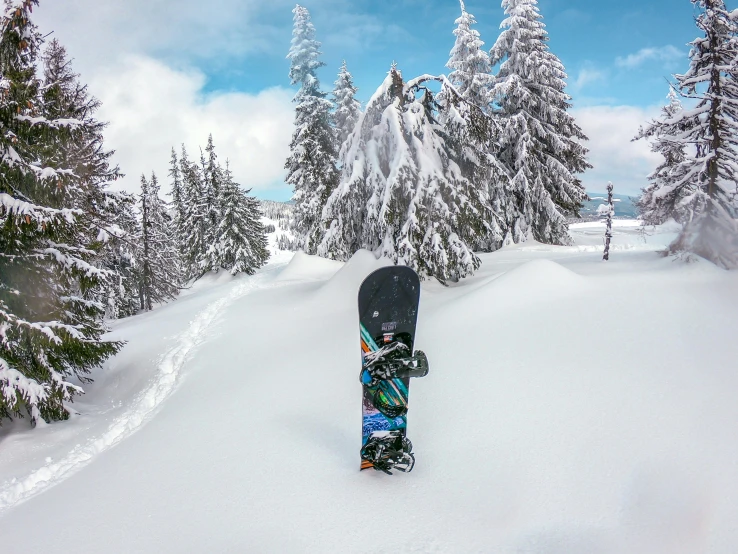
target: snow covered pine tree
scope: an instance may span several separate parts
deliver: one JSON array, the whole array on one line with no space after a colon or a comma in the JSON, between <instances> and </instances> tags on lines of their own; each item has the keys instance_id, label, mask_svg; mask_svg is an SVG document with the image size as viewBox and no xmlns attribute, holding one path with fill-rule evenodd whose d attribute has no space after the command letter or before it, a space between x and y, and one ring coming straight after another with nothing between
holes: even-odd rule
<instances>
[{"instance_id":1,"label":"snow covered pine tree","mask_svg":"<svg viewBox=\"0 0 738 554\"><path fill-rule=\"evenodd\" d=\"M196 279L202 276L202 270L204 255L206 250L207 216L208 209L201 170L197 164L190 161L183 144L179 164L179 170L175 171L175 168L170 168L170 175L176 175L181 178L181 194L180 207L174 206L178 219L176 227L182 266L187 279ZM175 156L172 163L176 163Z\"/></svg>"},{"instance_id":2,"label":"snow covered pine tree","mask_svg":"<svg viewBox=\"0 0 738 554\"><path fill-rule=\"evenodd\" d=\"M383 83L371 98L354 131L342 149L342 177L339 185L327 201L323 217L329 224L318 254L334 259L346 260L362 248L416 270L422 278L434 277L443 283L467 276L479 267L480 262L462 237L483 230L481 210L485 202L481 193L462 173L453 152L445 141L446 137L433 114L438 108L431 92L421 84L434 76L426 76L404 83L400 72L393 66Z\"/></svg>"},{"instance_id":3,"label":"snow covered pine tree","mask_svg":"<svg viewBox=\"0 0 738 554\"><path fill-rule=\"evenodd\" d=\"M494 100L498 108L502 129L498 156L511 178L507 197L510 201L505 208L512 241L524 241L529 231L536 241L551 244L569 244L567 217L577 215L587 194L576 175L590 167L585 158L587 151L580 143L587 138L567 110L572 99L564 92L566 75L563 64L547 47L548 36L535 0L503 0L502 5L508 17L500 25L505 28L490 51L491 66L500 65L493 91Z\"/></svg>"},{"instance_id":4,"label":"snow covered pine tree","mask_svg":"<svg viewBox=\"0 0 738 554\"><path fill-rule=\"evenodd\" d=\"M500 129L491 106L491 88L493 84L490 61L478 31L472 28L476 21L473 15L467 12L463 0L460 0L461 14L455 21L457 26L453 32L456 38L446 66L452 70L447 80L457 89L445 86L436 98L440 106L438 119L444 130L447 144L453 149L463 175L471 181L486 201L484 231L480 236L467 238L474 251L494 251L500 247L507 231L504 210L506 204L505 187L509 180L508 175L496 157L496 144Z\"/></svg>"},{"instance_id":5,"label":"snow covered pine tree","mask_svg":"<svg viewBox=\"0 0 738 554\"><path fill-rule=\"evenodd\" d=\"M110 167L110 159L114 152L105 149L103 143L103 131L107 124L96 120L94 116L101 104L97 99L90 97L86 85L79 83L79 75L73 72L65 48L54 38L45 50L43 56L42 115L50 120L77 120L77 124L67 130L54 147L45 151L44 165L71 168L79 179L79 186L65 189L68 206L82 210L83 232L88 233L87 243L101 243L98 253L93 262L111 273L106 280L102 280L89 293L90 297L106 304L106 316L113 319L134 314L138 309L131 269L131 235L136 227L133 211L134 197L128 193L109 191L108 185L122 176L117 166Z\"/></svg>"},{"instance_id":6,"label":"snow covered pine tree","mask_svg":"<svg viewBox=\"0 0 738 554\"><path fill-rule=\"evenodd\" d=\"M697 26L705 34L691 42L690 65L687 73L675 75L677 89L698 104L691 110L668 109L661 118L650 124L638 137L656 137L656 146L671 143L674 156L667 166L661 166L652 180L659 189L650 192L650 208L653 212L652 219L659 220L667 216L673 217L683 225L681 233L669 247L668 254L697 254L724 268L738 267L738 194L736 168L738 164L738 84L735 66L738 55L738 14L728 11L723 0L691 0L701 12L696 19ZM681 158L680 151L682 147L688 151Z\"/></svg>"},{"instance_id":7,"label":"snow covered pine tree","mask_svg":"<svg viewBox=\"0 0 738 554\"><path fill-rule=\"evenodd\" d=\"M675 88L671 86L668 96L669 104L663 107L660 119L649 123L645 129L641 128L638 135L632 140L652 139L651 150L662 155L663 161L648 178L651 183L642 190L642 194L637 203L641 219L645 225L659 225L671 218L682 224L689 219L688 211L684 206L684 201L690 190L687 186L675 187L671 185L684 179L686 152L686 143L679 139L680 135L696 124L695 117L683 117L683 108Z\"/></svg>"},{"instance_id":8,"label":"snow covered pine tree","mask_svg":"<svg viewBox=\"0 0 738 554\"><path fill-rule=\"evenodd\" d=\"M50 120L42 114L42 102L36 64L42 39L31 19L32 7L39 5L37 0L6 1L0 21L0 121L3 128L0 138L0 419L29 415L32 422L67 418L71 409L68 403L83 390L68 379L74 376L84 383L90 370L119 350L122 343L101 341L104 330L101 321L105 306L88 299L88 294L108 273L89 263L97 254L93 245L89 243L90 231L82 227L83 209L74 208L71 199L82 185L73 167L41 165L40 160L62 160L66 154L54 149L69 143L70 132L81 121L66 119Z\"/></svg>"},{"instance_id":9,"label":"snow covered pine tree","mask_svg":"<svg viewBox=\"0 0 738 554\"><path fill-rule=\"evenodd\" d=\"M212 231L207 256L211 269L216 271L222 268L234 275L241 273L252 274L269 259L265 229L261 221L262 216L257 199L248 195L248 191L243 191L238 184L234 182L230 170L227 168L219 173L223 179L218 188L219 219Z\"/></svg>"},{"instance_id":10,"label":"snow covered pine tree","mask_svg":"<svg viewBox=\"0 0 738 554\"><path fill-rule=\"evenodd\" d=\"M137 242L139 249L136 256L137 267L139 276L139 287L140 309L146 311L153 309L153 304L173 299L180 290L182 278L180 267L180 259L177 249L171 219L167 213L165 205L159 196L159 185L156 177L153 173L150 183L142 174L141 181L140 212L141 216L141 234Z\"/></svg>"},{"instance_id":11,"label":"snow covered pine tree","mask_svg":"<svg viewBox=\"0 0 738 554\"><path fill-rule=\"evenodd\" d=\"M337 184L338 174L335 164L337 147L335 132L332 125L332 103L320 89L320 83L314 71L326 64L320 61L320 43L315 40L315 30L307 9L297 4L293 11L294 19L293 37L288 57L292 61L289 76L292 85L299 84L300 89L292 101L296 102L295 128L290 145L290 155L284 165L288 172L286 182L294 187L294 201L295 231L301 236L302 246L307 254L315 254L323 234L321 215L327 199Z\"/></svg>"},{"instance_id":12,"label":"snow covered pine tree","mask_svg":"<svg viewBox=\"0 0 738 554\"><path fill-rule=\"evenodd\" d=\"M335 87L333 93L334 103L336 108L333 116L337 139L336 143L339 150L347 138L353 131L359 119L361 112L361 106L359 101L355 99L357 89L353 84L353 78L347 69L346 63L344 60L339 71L338 78L334 83Z\"/></svg>"},{"instance_id":13,"label":"snow covered pine tree","mask_svg":"<svg viewBox=\"0 0 738 554\"><path fill-rule=\"evenodd\" d=\"M454 46L450 52L446 67L452 70L447 79L455 86L462 98L483 109L487 109L491 100L491 88L493 84L489 55L482 48L484 44L480 37L479 32L471 27L477 23L474 16L466 11L463 0L460 0L461 10L461 15L455 22L457 26L453 33L456 38Z\"/></svg>"}]
</instances>

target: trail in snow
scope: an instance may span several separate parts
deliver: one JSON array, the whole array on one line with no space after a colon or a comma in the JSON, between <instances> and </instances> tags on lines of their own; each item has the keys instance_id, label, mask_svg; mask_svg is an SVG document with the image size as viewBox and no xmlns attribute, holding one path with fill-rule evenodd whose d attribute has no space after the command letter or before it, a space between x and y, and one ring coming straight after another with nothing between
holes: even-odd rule
<instances>
[{"instance_id":1,"label":"trail in snow","mask_svg":"<svg viewBox=\"0 0 738 554\"><path fill-rule=\"evenodd\" d=\"M43 466L31 470L25 477L11 479L0 485L0 512L39 493L82 468L103 452L114 446L136 431L151 418L154 413L175 389L186 361L205 340L206 334L218 315L236 300L258 289L266 288L267 284L274 278L273 274L287 264L271 264L260 272L238 284L228 294L209 304L195 316L186 329L175 339L175 345L160 357L153 380L148 387L138 394L130 407L121 415L115 418L106 431L100 435L89 438L85 444L77 444L64 458L55 461L47 457Z\"/></svg>"}]
</instances>

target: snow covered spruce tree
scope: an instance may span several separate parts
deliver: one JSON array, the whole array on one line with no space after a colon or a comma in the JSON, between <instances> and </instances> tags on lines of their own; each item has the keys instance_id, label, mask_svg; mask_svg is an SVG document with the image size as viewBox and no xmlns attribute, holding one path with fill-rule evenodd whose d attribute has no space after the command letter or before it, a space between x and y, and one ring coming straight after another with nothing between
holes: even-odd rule
<instances>
[{"instance_id":1,"label":"snow covered spruce tree","mask_svg":"<svg viewBox=\"0 0 738 554\"><path fill-rule=\"evenodd\" d=\"M324 216L329 226L319 249L320 255L345 261L359 249L364 248L414 269L424 278L433 277L444 283L472 274L480 262L462 237L481 231L483 224L479 208L485 204L480 192L464 177L452 151L445 142L445 134L433 115L438 107L431 92L422 85L426 79L436 79L427 75L404 84L400 71L393 67L384 82L371 98L355 129L342 150L342 180L326 204Z\"/></svg>"},{"instance_id":2,"label":"snow covered spruce tree","mask_svg":"<svg viewBox=\"0 0 738 554\"><path fill-rule=\"evenodd\" d=\"M31 19L32 7L38 5L37 0L7 0L0 21L0 200L0 419L29 415L32 422L67 418L71 409L69 404L82 389L70 380L75 376L80 384L86 382L89 371L119 350L121 343L101 341L104 329L101 323L104 306L86 297L107 274L89 262L98 254L88 242L90 232L82 226L83 210L72 206L68 200L77 193L65 192L83 186L73 167L43 164L43 160L62 161L64 153L53 149L67 142L70 131L82 122L65 118L52 120L44 116L36 65L42 39Z\"/></svg>"},{"instance_id":3,"label":"snow covered spruce tree","mask_svg":"<svg viewBox=\"0 0 738 554\"><path fill-rule=\"evenodd\" d=\"M484 193L487 202L486 211L489 217L485 224L487 231L482 237L472 240L470 244L477 251L493 251L500 247L506 232L506 222L503 210L505 203L505 185L508 180L506 172L496 157L496 144L500 129L490 105L493 80L489 56L483 49L484 44L478 32L471 27L477 22L473 15L467 12L463 0L460 0L461 14L455 21L457 26L453 33L456 38L454 46L450 52L447 67L452 70L447 80L454 86L444 85L437 99L442 108L438 115L447 137L447 142L457 153L457 159L463 174Z\"/></svg>"},{"instance_id":4,"label":"snow covered spruce tree","mask_svg":"<svg viewBox=\"0 0 738 554\"><path fill-rule=\"evenodd\" d=\"M202 277L203 258L206 251L208 207L202 173L200 166L190 161L183 144L179 164L179 168L176 172L170 167L170 175L177 174L181 179L181 204L178 209L175 203L175 214L178 214L177 233L180 255L185 276L189 279Z\"/></svg>"},{"instance_id":5,"label":"snow covered spruce tree","mask_svg":"<svg viewBox=\"0 0 738 554\"><path fill-rule=\"evenodd\" d=\"M174 222L179 237L183 222L185 218L184 203L184 194L182 177L182 173L180 169L180 164L175 150L172 147L170 161L170 168L168 174L171 180L170 184L171 190L170 194L172 198L172 206L174 209Z\"/></svg>"},{"instance_id":6,"label":"snow covered spruce tree","mask_svg":"<svg viewBox=\"0 0 738 554\"><path fill-rule=\"evenodd\" d=\"M219 205L219 219L211 233L212 238L206 253L206 259L210 268L216 271L222 268L234 275L241 273L252 274L269 259L265 229L261 221L261 213L258 200L245 192L233 180L230 170L226 168L222 173L223 179L218 188L220 192L218 199Z\"/></svg>"},{"instance_id":7,"label":"snow covered spruce tree","mask_svg":"<svg viewBox=\"0 0 738 554\"><path fill-rule=\"evenodd\" d=\"M484 44L478 31L471 28L477 22L473 15L467 12L463 0L460 0L461 10L461 15L455 22L457 26L453 33L456 38L455 43L450 53L449 61L445 66L452 70L447 79L455 86L462 98L484 110L488 108L491 99L490 95L493 81L489 56L483 48Z\"/></svg>"},{"instance_id":8,"label":"snow covered spruce tree","mask_svg":"<svg viewBox=\"0 0 738 554\"><path fill-rule=\"evenodd\" d=\"M106 124L97 120L95 114L101 105L100 101L89 95L87 86L79 82L79 75L72 70L65 48L54 38L42 54L43 70L41 113L49 120L75 120L76 124L65 129L58 137L56 142L44 151L46 165L71 168L78 179L78 187L57 187L56 194L67 205L82 210L83 231L89 244L99 243L94 263L112 273L89 293L89 297L107 304L106 316L115 318L135 314L135 298L131 296L132 288L129 257L130 249L125 243L131 239L133 215L132 211L133 197L127 193L110 191L109 184L123 176L117 166L111 166L110 160L115 151L104 149L103 134Z\"/></svg>"},{"instance_id":9,"label":"snow covered spruce tree","mask_svg":"<svg viewBox=\"0 0 738 554\"><path fill-rule=\"evenodd\" d=\"M355 95L358 89L353 85L353 78L347 69L346 63L344 60L339 71L338 78L334 84L333 99L335 106L335 111L333 116L337 140L336 144L339 151L347 138L353 131L358 121L361 111L361 105L359 101L355 99Z\"/></svg>"},{"instance_id":10,"label":"snow covered spruce tree","mask_svg":"<svg viewBox=\"0 0 738 554\"><path fill-rule=\"evenodd\" d=\"M298 4L294 9L294 25L290 51L287 57L291 60L290 79L292 85L300 84L300 88L293 100L296 104L295 128L290 145L290 154L285 164L288 173L286 182L294 187L294 201L295 231L301 238L302 247L308 254L315 254L323 234L321 215L325 203L337 184L338 174L335 163L337 147L335 131L332 125L332 103L320 89L320 84L315 71L326 64L319 60L321 44L315 40L315 30L307 9Z\"/></svg>"},{"instance_id":11,"label":"snow covered spruce tree","mask_svg":"<svg viewBox=\"0 0 738 554\"><path fill-rule=\"evenodd\" d=\"M211 135L206 149L207 158L203 155L199 165L191 163L183 146L179 160L173 150L169 174L172 181L172 193L174 204L172 228L176 229L178 247L187 278L198 279L206 273L225 269L235 275L241 272L251 274L265 263L269 257L265 230L262 224L258 200L248 195L233 181L232 172L218 163Z\"/></svg>"},{"instance_id":12,"label":"snow covered spruce tree","mask_svg":"<svg viewBox=\"0 0 738 554\"><path fill-rule=\"evenodd\" d=\"M498 109L502 130L499 140L498 156L511 178L506 196L510 201L504 207L512 241L522 242L530 232L536 241L553 244L568 244L571 240L568 234L567 216L577 215L587 194L576 175L590 167L585 158L587 151L580 142L587 139L568 111L571 99L564 91L566 75L562 62L547 48L548 36L535 0L503 0L502 5L507 16L501 26L505 28L489 53L492 66L500 65L493 91L494 102Z\"/></svg>"},{"instance_id":13,"label":"snow covered spruce tree","mask_svg":"<svg viewBox=\"0 0 738 554\"><path fill-rule=\"evenodd\" d=\"M212 135L209 135L205 152L201 151L200 172L204 194L205 209L204 240L203 249L199 257L197 275L199 277L210 271L216 271L220 270L219 258L213 246L218 240L216 232L221 216L220 188L224 180L224 173L217 161Z\"/></svg>"},{"instance_id":14,"label":"snow covered spruce tree","mask_svg":"<svg viewBox=\"0 0 738 554\"><path fill-rule=\"evenodd\" d=\"M103 267L112 273L107 280L105 304L106 308L104 316L108 319L116 319L133 315L139 311L140 304L138 290L139 283L136 271L136 258L137 246L136 241L140 234L140 224L136 216L135 210L136 200L134 195L122 192L118 192L107 196L107 210L110 215L108 221L113 223L109 226L110 232L106 231L104 255L102 262Z\"/></svg>"},{"instance_id":15,"label":"snow covered spruce tree","mask_svg":"<svg viewBox=\"0 0 738 554\"><path fill-rule=\"evenodd\" d=\"M680 139L680 135L698 123L694 116L685 117L682 104L674 87L670 87L668 96L669 104L663 107L660 118L640 129L638 135L632 140L651 139L651 150L662 155L663 161L649 177L650 184L642 190L642 195L637 201L640 217L645 225L659 225L672 218L681 223L688 219L688 211L682 207L685 196L690 194L689 187L673 187L672 184L682 180L685 176L686 143Z\"/></svg>"},{"instance_id":16,"label":"snow covered spruce tree","mask_svg":"<svg viewBox=\"0 0 738 554\"><path fill-rule=\"evenodd\" d=\"M156 177L153 173L150 182L142 174L141 181L140 210L141 224L138 240L139 249L136 257L139 279L139 290L140 310L149 311L153 308L153 304L173 299L179 291L182 278L179 264L180 260L171 219L167 213L166 206L159 196L160 188Z\"/></svg>"},{"instance_id":17,"label":"snow covered spruce tree","mask_svg":"<svg viewBox=\"0 0 738 554\"><path fill-rule=\"evenodd\" d=\"M738 26L736 13L728 11L723 0L691 0L701 11L695 22L704 35L691 42L690 67L686 73L675 75L676 87L688 97L697 101L696 108L688 110L668 110L661 119L651 123L640 135L657 139L655 145L671 144L668 152L674 159L657 171L651 184L658 187L643 197L642 203L648 202L653 222L672 216L683 225L681 233L669 247L668 252L676 254L687 253L697 254L724 268L738 267L738 191L737 186L738 142ZM681 156L681 147L687 151Z\"/></svg>"},{"instance_id":18,"label":"snow covered spruce tree","mask_svg":"<svg viewBox=\"0 0 738 554\"><path fill-rule=\"evenodd\" d=\"M215 228L220 218L219 208L220 186L224 178L222 169L218 163L212 136L210 133L205 151L208 157L201 156L201 161L203 181L207 206L206 211L207 228L211 230ZM208 243L212 242L211 237L205 237Z\"/></svg>"}]
</instances>

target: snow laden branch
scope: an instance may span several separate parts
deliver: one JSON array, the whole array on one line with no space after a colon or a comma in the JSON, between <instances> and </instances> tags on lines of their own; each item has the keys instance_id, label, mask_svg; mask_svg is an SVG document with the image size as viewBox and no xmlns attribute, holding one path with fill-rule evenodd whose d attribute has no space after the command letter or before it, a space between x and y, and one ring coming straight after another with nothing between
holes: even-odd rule
<instances>
[{"instance_id":1,"label":"snow laden branch","mask_svg":"<svg viewBox=\"0 0 738 554\"><path fill-rule=\"evenodd\" d=\"M416 92L423 90L429 90L423 85L430 81L441 83L444 93L454 98L455 103L462 102L472 107L482 108L474 104L465 98L458 90L454 84L450 82L448 78L442 74L437 76L429 74L424 74L408 81L403 88L403 95L406 97L413 97ZM487 118L491 119L490 115L484 114Z\"/></svg>"},{"instance_id":2,"label":"snow laden branch","mask_svg":"<svg viewBox=\"0 0 738 554\"><path fill-rule=\"evenodd\" d=\"M59 349L70 339L78 341L82 344L94 345L94 341L87 339L83 327L70 325L59 322L29 322L13 315L0 302L0 417L21 416L24 407L33 423L40 421L48 410L47 403L58 404L61 410L67 411L63 403L72 401L74 395L83 393L81 387L66 381L62 373L56 370L54 365L59 363L58 356ZM33 361L35 368L33 377L27 376L22 367L15 367L12 361L23 344L27 350L29 345L33 345L31 350L24 355L25 362ZM44 378L39 378L40 371L45 374Z\"/></svg>"},{"instance_id":3,"label":"snow laden branch","mask_svg":"<svg viewBox=\"0 0 738 554\"><path fill-rule=\"evenodd\" d=\"M40 225L54 224L62 218L66 223L73 224L78 216L84 215L81 209L57 209L41 206L25 201L17 199L6 193L0 193L0 218L11 217L17 217L23 219L26 223L35 222Z\"/></svg>"},{"instance_id":4,"label":"snow laden branch","mask_svg":"<svg viewBox=\"0 0 738 554\"><path fill-rule=\"evenodd\" d=\"M15 369L11 368L6 360L0 357L0 404L10 407L11 411L18 413L21 403L28 407L32 420L37 421L41 418L38 406L44 402L49 396L49 385L40 384L32 379L27 378L20 372Z\"/></svg>"},{"instance_id":5,"label":"snow laden branch","mask_svg":"<svg viewBox=\"0 0 738 554\"><path fill-rule=\"evenodd\" d=\"M35 117L21 114L16 116L17 120L29 123L32 127L36 125L44 125L56 129L66 128L75 129L84 125L84 124L81 120L72 118L65 118L51 119L41 116L37 116Z\"/></svg>"}]
</instances>

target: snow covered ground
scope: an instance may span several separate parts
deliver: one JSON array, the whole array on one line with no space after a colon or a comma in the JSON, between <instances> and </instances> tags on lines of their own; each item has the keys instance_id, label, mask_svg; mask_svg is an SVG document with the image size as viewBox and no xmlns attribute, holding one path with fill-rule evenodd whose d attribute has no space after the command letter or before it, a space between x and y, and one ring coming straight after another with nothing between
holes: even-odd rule
<instances>
[{"instance_id":1,"label":"snow covered ground","mask_svg":"<svg viewBox=\"0 0 738 554\"><path fill-rule=\"evenodd\" d=\"M3 554L68 549L77 552L477 552L571 554L612 553L733 553L738 542L738 403L735 398L738 381L738 275L702 262L687 264L654 254L674 236L668 226L644 240L631 222L618 220L609 262L601 262L603 224L591 223L572 226L576 246L520 245L482 256L483 265L474 277L448 287L427 281L422 286L417 345L428 353L432 372L411 386L408 432L418 461L412 474L358 472L361 417L356 293L363 277L381 264L364 251L345 264L283 252L254 277L209 276L169 305L116 323L110 337L129 341L121 353L95 374L71 421L30 429L24 420L0 427L0 534Z\"/></svg>"}]
</instances>

